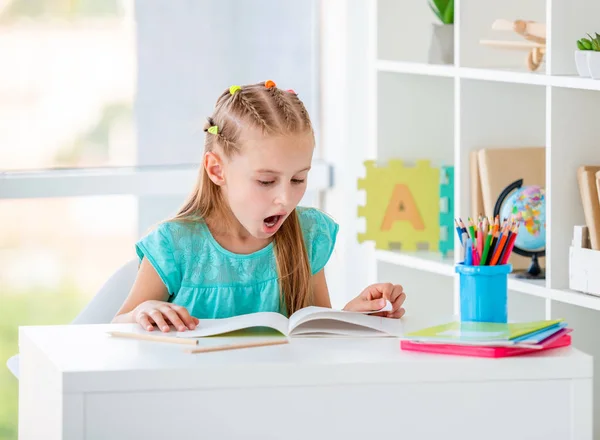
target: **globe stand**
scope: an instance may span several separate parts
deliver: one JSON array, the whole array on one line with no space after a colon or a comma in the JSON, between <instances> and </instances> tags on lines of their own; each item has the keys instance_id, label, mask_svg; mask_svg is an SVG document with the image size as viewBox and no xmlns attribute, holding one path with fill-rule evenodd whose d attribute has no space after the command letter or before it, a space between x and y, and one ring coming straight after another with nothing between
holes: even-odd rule
<instances>
[{"instance_id":1,"label":"globe stand","mask_svg":"<svg viewBox=\"0 0 600 440\"><path fill-rule=\"evenodd\" d=\"M531 264L527 270L513 271L515 278L526 279L545 279L545 271L539 266L539 257L545 257L545 249L533 251L520 248L515 244L513 248L513 252L522 256L531 258ZM502 192L498 198L494 207L494 217L499 216L503 202L515 191L522 187L523 183L523 179L519 179L507 186Z\"/></svg>"},{"instance_id":2,"label":"globe stand","mask_svg":"<svg viewBox=\"0 0 600 440\"><path fill-rule=\"evenodd\" d=\"M532 252L524 251L519 249L521 252L531 254L529 255L523 255L522 253L515 251L517 253L524 256L531 256L532 260L530 265L528 269L524 271L514 271L515 278L526 279L545 279L545 271L540 267L538 257L538 252Z\"/></svg>"}]
</instances>

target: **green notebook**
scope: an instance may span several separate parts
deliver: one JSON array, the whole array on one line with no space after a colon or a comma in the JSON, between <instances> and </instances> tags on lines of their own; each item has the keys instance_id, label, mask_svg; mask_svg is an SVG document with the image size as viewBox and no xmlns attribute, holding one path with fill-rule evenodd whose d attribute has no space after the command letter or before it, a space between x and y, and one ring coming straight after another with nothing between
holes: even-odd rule
<instances>
[{"instance_id":1,"label":"green notebook","mask_svg":"<svg viewBox=\"0 0 600 440\"><path fill-rule=\"evenodd\" d=\"M564 320L562 319L517 323L510 323L506 324L498 323L476 322L452 322L415 331L404 335L403 339L418 341L453 343L475 343L485 345L485 343L495 343L503 341L509 342L514 339L528 334L534 332L556 326Z\"/></svg>"}]
</instances>

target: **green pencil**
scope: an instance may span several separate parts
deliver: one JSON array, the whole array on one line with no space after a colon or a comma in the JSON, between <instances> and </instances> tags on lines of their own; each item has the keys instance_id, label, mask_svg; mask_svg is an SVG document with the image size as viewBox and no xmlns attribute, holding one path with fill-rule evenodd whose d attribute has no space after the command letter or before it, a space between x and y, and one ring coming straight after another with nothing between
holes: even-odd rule
<instances>
[{"instance_id":1,"label":"green pencil","mask_svg":"<svg viewBox=\"0 0 600 440\"><path fill-rule=\"evenodd\" d=\"M476 237L474 225L472 220L469 216L468 220L468 224L470 235L470 239L471 237L474 241L476 238Z\"/></svg>"},{"instance_id":2,"label":"green pencil","mask_svg":"<svg viewBox=\"0 0 600 440\"><path fill-rule=\"evenodd\" d=\"M481 258L480 265L481 266L485 265L493 236L491 233L487 235L486 240L484 247L483 254Z\"/></svg>"}]
</instances>

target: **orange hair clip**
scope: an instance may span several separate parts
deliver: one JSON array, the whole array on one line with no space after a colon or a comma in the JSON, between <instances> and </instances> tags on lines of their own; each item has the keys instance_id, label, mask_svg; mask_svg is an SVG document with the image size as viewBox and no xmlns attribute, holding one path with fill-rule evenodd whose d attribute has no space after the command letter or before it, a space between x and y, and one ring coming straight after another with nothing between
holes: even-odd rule
<instances>
[{"instance_id":1,"label":"orange hair clip","mask_svg":"<svg viewBox=\"0 0 600 440\"><path fill-rule=\"evenodd\" d=\"M276 86L275 82L271 80L267 80L265 83L265 87L267 88L271 88L276 87Z\"/></svg>"}]
</instances>

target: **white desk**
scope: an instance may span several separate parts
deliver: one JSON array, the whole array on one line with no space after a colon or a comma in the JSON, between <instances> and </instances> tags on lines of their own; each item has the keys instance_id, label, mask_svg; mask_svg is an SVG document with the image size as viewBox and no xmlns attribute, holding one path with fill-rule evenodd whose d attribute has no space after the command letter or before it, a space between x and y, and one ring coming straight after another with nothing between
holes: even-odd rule
<instances>
[{"instance_id":1,"label":"white desk","mask_svg":"<svg viewBox=\"0 0 600 440\"><path fill-rule=\"evenodd\" d=\"M592 439L592 357L572 348L562 348L543 354L495 360L402 352L397 339L293 339L289 345L284 345L199 354L185 353L182 345L112 338L104 333L109 330L130 330L129 325L45 326L20 328L21 375L20 380L19 424L20 439L110 440L131 439L304 439L309 438L346 439L396 438L421 439ZM224 343L223 338L202 339L201 344Z\"/></svg>"}]
</instances>

